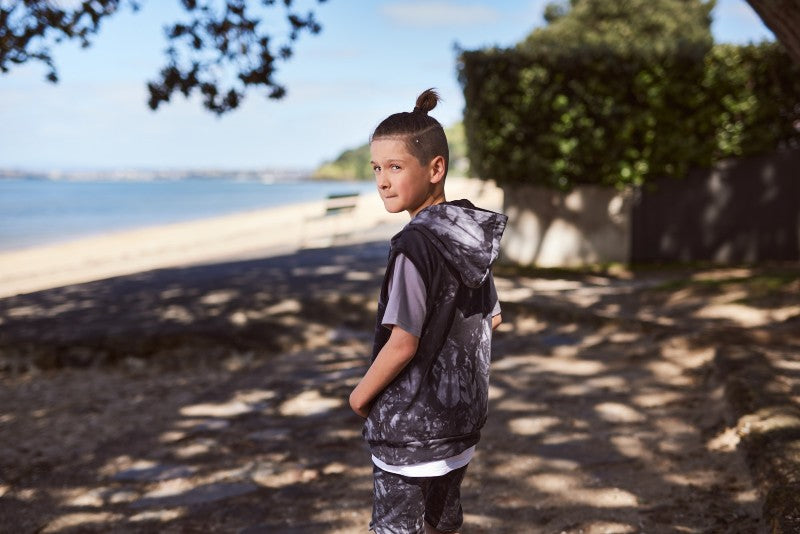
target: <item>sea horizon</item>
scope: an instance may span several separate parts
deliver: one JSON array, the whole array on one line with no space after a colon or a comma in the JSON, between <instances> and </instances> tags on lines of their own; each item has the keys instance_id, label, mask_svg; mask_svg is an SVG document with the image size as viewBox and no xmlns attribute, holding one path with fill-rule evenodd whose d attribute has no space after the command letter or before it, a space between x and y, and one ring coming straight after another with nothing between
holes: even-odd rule
<instances>
[{"instance_id":1,"label":"sea horizon","mask_svg":"<svg viewBox=\"0 0 800 534\"><path fill-rule=\"evenodd\" d=\"M373 182L317 180L290 174L266 174L263 170L214 175L200 175L195 171L173 171L184 173L180 177L131 179L99 174L93 178L76 179L39 177L35 175L0 176L0 253L58 243L114 232L196 220L323 199L328 195L339 193L362 193L375 191Z\"/></svg>"}]
</instances>

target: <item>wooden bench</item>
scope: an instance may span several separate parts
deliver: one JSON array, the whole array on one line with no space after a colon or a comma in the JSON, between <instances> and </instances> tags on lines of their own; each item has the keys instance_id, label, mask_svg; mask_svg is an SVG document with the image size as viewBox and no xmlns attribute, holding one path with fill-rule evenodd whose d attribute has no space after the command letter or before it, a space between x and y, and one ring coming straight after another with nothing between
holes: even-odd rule
<instances>
[{"instance_id":1,"label":"wooden bench","mask_svg":"<svg viewBox=\"0 0 800 534\"><path fill-rule=\"evenodd\" d=\"M324 213L323 217L344 213L349 213L355 210L359 197L359 193L355 192L356 193L341 193L331 194L326 197L325 213Z\"/></svg>"},{"instance_id":2,"label":"wooden bench","mask_svg":"<svg viewBox=\"0 0 800 534\"><path fill-rule=\"evenodd\" d=\"M321 215L305 218L301 246L305 246L309 240L308 225L317 222L325 222L332 223L333 232L325 234L325 239L330 245L338 240L349 236L350 230L340 228L342 216L351 214L356 210L360 193L356 192L350 192L346 193L336 193L328 195L325 200L324 211Z\"/></svg>"}]
</instances>

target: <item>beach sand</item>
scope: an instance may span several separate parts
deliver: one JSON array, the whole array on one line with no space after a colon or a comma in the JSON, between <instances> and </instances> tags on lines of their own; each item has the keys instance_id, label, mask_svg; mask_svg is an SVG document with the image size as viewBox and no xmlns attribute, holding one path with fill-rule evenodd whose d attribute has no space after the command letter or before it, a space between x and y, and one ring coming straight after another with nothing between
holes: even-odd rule
<instances>
[{"instance_id":1,"label":"beach sand","mask_svg":"<svg viewBox=\"0 0 800 534\"><path fill-rule=\"evenodd\" d=\"M18 533L150 532L305 533L349 534L368 530L372 490L370 459L361 436L362 421L347 407L347 397L368 366L379 289L386 265L387 241L303 249L266 258L154 270L0 299L0 531ZM800 316L797 285L767 296L751 288L750 314L764 313L760 329L720 316L749 292L740 280L732 291L704 283L664 291L663 283L686 280L688 272L646 272L634 277L571 272L531 274L500 266L494 274L504 318L493 339L489 419L464 483L465 533L511 533L760 532L760 499L736 441L750 429L727 419L716 355L727 342L758 351L800 394L800 378L796 376L797 323L771 321L780 314Z\"/></svg>"},{"instance_id":2,"label":"beach sand","mask_svg":"<svg viewBox=\"0 0 800 534\"><path fill-rule=\"evenodd\" d=\"M186 266L273 256L303 249L387 239L409 221L406 213L388 214L376 193L360 195L355 211L350 213L325 217L325 200L244 212L231 215L111 233L55 244L0 253L0 298L68 285L161 268ZM449 199L469 198L478 206L494 210L502 209L502 191L492 183L467 178L451 177L447 179L446 192Z\"/></svg>"}]
</instances>

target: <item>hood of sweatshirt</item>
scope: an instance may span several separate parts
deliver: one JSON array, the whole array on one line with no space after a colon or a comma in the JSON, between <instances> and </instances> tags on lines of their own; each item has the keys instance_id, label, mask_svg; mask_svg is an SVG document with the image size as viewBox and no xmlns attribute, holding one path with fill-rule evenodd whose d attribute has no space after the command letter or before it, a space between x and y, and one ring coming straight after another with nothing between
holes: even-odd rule
<instances>
[{"instance_id":1,"label":"hood of sweatshirt","mask_svg":"<svg viewBox=\"0 0 800 534\"><path fill-rule=\"evenodd\" d=\"M498 257L500 242L508 217L502 214L475 207L469 200L462 199L433 205L421 210L408 224L406 228L420 231L428 238L451 265L460 275L463 283L469 287L478 287L484 283L489 275L491 267Z\"/></svg>"}]
</instances>

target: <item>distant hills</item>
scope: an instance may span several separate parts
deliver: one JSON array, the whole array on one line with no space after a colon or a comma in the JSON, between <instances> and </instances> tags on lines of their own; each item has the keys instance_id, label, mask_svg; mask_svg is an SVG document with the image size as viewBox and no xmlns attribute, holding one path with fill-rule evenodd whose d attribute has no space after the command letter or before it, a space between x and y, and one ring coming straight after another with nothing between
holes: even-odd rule
<instances>
[{"instance_id":1,"label":"distant hills","mask_svg":"<svg viewBox=\"0 0 800 534\"><path fill-rule=\"evenodd\" d=\"M344 150L336 159L323 163L311 174L314 179L352 180L373 180L373 174L369 164L370 158L369 145L365 144L358 147ZM459 122L445 129L450 151L450 166L449 175L467 175L469 165L463 123Z\"/></svg>"}]
</instances>

